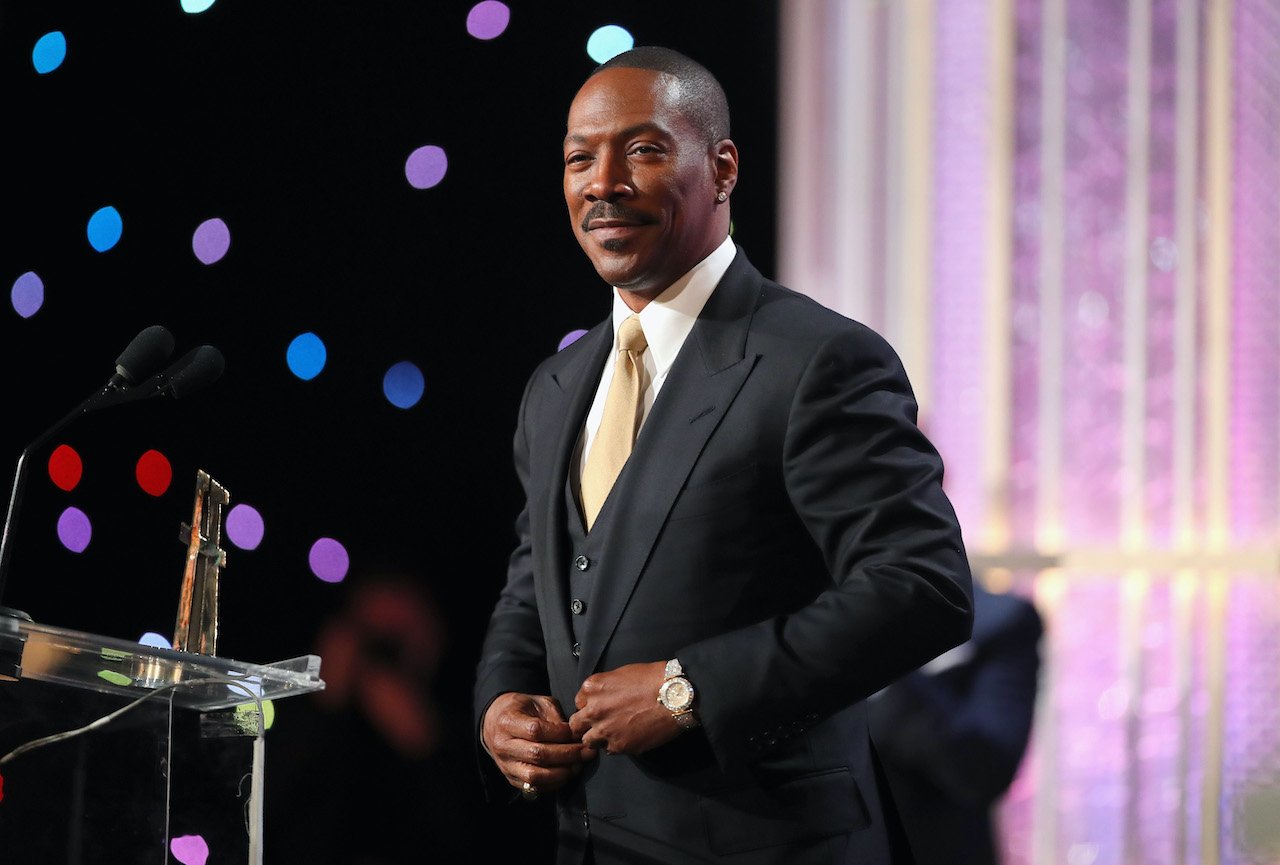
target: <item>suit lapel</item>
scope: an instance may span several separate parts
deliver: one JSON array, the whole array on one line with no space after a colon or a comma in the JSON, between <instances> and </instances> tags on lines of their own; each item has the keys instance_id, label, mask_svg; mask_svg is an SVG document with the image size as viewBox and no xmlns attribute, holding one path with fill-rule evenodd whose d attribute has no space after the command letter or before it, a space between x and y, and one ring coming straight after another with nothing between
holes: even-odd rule
<instances>
[{"instance_id":1,"label":"suit lapel","mask_svg":"<svg viewBox=\"0 0 1280 865\"><path fill-rule=\"evenodd\" d=\"M581 428L599 381L599 373L613 344L611 322L607 320L592 329L562 353L563 362L547 371L554 385L548 391L555 396L546 400L534 428L547 431L552 436L549 448L534 448L531 458L531 489L545 491L545 501L529 501L530 529L536 561L535 573L543 576L535 581L538 607L545 637L548 643L553 690L566 689L571 693L577 689L576 671L569 651L555 651L557 643L567 648L572 641L566 578L567 560L565 528L567 519L579 517L566 511L564 488Z\"/></svg>"},{"instance_id":2,"label":"suit lapel","mask_svg":"<svg viewBox=\"0 0 1280 865\"><path fill-rule=\"evenodd\" d=\"M746 356L745 348L750 319L760 293L762 278L740 251L708 301L674 363L610 497L612 507L609 576L596 584L593 605L596 613L588 620L579 663L579 675L592 673L619 622L670 509L707 442L755 365L756 356Z\"/></svg>"}]
</instances>

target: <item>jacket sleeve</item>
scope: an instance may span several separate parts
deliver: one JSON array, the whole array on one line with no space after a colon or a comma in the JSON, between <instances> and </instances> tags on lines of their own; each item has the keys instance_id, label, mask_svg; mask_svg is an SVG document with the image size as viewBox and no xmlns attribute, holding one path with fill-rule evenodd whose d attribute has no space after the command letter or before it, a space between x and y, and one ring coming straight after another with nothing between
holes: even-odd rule
<instances>
[{"instance_id":1,"label":"jacket sleeve","mask_svg":"<svg viewBox=\"0 0 1280 865\"><path fill-rule=\"evenodd\" d=\"M529 468L529 445L525 420L532 390L532 378L522 398L518 423L513 443L514 465L525 496L525 502L515 522L517 544L509 559L506 582L499 595L489 621L477 669L473 696L475 716L476 748L483 779L492 791L506 787L483 748L480 738L481 721L487 708L498 695L508 692L542 695L550 692L544 641L536 603L530 539L528 490Z\"/></svg>"},{"instance_id":2,"label":"jacket sleeve","mask_svg":"<svg viewBox=\"0 0 1280 865\"><path fill-rule=\"evenodd\" d=\"M788 415L782 463L783 482L792 507L820 553L830 575L830 585L800 608L683 648L678 656L695 677L706 735L720 765L754 759L783 736L797 733L867 696L970 636L972 624L971 578L955 513L943 491L941 458L916 425L916 403L894 350L875 333L859 325L841 329L819 345L800 377Z\"/></svg>"}]
</instances>

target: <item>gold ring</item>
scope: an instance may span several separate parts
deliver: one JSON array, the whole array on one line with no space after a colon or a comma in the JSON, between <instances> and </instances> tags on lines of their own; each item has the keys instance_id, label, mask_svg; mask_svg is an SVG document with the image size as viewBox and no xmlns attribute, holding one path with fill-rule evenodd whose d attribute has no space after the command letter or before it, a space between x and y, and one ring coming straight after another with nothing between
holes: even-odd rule
<instances>
[{"instance_id":1,"label":"gold ring","mask_svg":"<svg viewBox=\"0 0 1280 865\"><path fill-rule=\"evenodd\" d=\"M537 799L538 795L537 787L526 781L523 784L521 788L521 794L524 799L531 801Z\"/></svg>"}]
</instances>

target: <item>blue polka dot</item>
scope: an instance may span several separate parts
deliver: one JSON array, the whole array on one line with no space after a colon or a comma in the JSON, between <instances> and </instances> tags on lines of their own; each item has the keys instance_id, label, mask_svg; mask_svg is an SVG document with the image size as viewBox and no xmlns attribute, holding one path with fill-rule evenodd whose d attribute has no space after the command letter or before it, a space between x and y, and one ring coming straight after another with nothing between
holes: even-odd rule
<instances>
[{"instance_id":1,"label":"blue polka dot","mask_svg":"<svg viewBox=\"0 0 1280 865\"><path fill-rule=\"evenodd\" d=\"M327 358L326 348L322 340L314 333L308 332L295 337L287 349L287 363L292 373L304 381L314 379L324 368Z\"/></svg>"},{"instance_id":2,"label":"blue polka dot","mask_svg":"<svg viewBox=\"0 0 1280 865\"><path fill-rule=\"evenodd\" d=\"M90 217L87 227L87 234L90 245L98 252L104 252L114 247L120 240L123 227L122 218L114 206L104 206L98 210Z\"/></svg>"},{"instance_id":3,"label":"blue polka dot","mask_svg":"<svg viewBox=\"0 0 1280 865\"><path fill-rule=\"evenodd\" d=\"M172 645L169 639L158 633L154 632L146 632L139 638L138 642L142 645L156 648L171 649Z\"/></svg>"},{"instance_id":4,"label":"blue polka dot","mask_svg":"<svg viewBox=\"0 0 1280 865\"><path fill-rule=\"evenodd\" d=\"M627 30L620 26L611 24L603 26L594 31L588 39L586 49L589 56L598 63L603 63L617 55L634 47L634 38Z\"/></svg>"},{"instance_id":5,"label":"blue polka dot","mask_svg":"<svg viewBox=\"0 0 1280 865\"><path fill-rule=\"evenodd\" d=\"M386 397L392 404L402 409L408 409L420 400L424 392L424 378L420 369L411 362L403 361L390 367L384 377L383 390Z\"/></svg>"},{"instance_id":6,"label":"blue polka dot","mask_svg":"<svg viewBox=\"0 0 1280 865\"><path fill-rule=\"evenodd\" d=\"M60 31L52 31L42 36L35 44L32 53L32 62L35 69L39 74L46 74L56 69L62 64L66 57L67 45L64 34Z\"/></svg>"}]
</instances>

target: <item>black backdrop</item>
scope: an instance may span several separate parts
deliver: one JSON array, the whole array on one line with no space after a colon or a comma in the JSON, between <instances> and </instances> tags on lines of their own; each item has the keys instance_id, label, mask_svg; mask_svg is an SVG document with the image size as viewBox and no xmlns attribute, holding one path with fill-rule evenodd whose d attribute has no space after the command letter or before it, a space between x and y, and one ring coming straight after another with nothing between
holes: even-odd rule
<instances>
[{"instance_id":1,"label":"black backdrop","mask_svg":"<svg viewBox=\"0 0 1280 865\"><path fill-rule=\"evenodd\" d=\"M570 332L604 317L609 298L570 233L559 186L559 144L569 100L593 65L583 46L596 26L621 23L643 44L667 44L700 59L721 77L732 105L743 174L733 200L735 237L765 274L774 271L776 4L757 0L711 3L511 2L511 26L491 42L473 39L464 28L470 2L218 2L199 15L186 15L177 0L105 3L1 1L0 94L4 123L0 268L6 287L31 270L46 286L43 308L25 320L8 304L0 315L0 362L4 371L0 456L8 460L109 377L120 349L144 326L163 323L178 339L178 352L207 341L226 355L226 373L213 387L180 401L150 401L86 416L34 454L3 602L45 622L133 640L149 629L171 635L183 556L177 525L189 517L196 469L202 468L265 517L265 538L255 551L231 548L222 580L219 654L257 663L313 652L316 627L365 573L403 573L433 593L448 625L447 651L435 687L439 701L466 715L471 674L488 610L501 584L519 498L509 459L514 417L526 374ZM408 411L391 406L380 390L385 369L401 359L415 362L425 374L425 396ZM339 538L352 556L347 583L322 584L307 569L307 548L321 535ZM295 378L284 363L287 344L305 330L321 335L329 353L324 371L311 382ZM444 147L450 163L442 184L422 191L405 182L404 159L423 143ZM211 267L196 260L190 242L197 224L216 215L231 228L231 250ZM170 458L175 478L167 493L152 498L132 478L137 457L153 447ZM54 487L45 468L50 450L65 441L83 455L85 476L71 493ZM53 526L68 504L84 510L93 522L93 541L80 555L61 547ZM85 240L89 214L110 203L125 223L119 245L99 254ZM36 74L30 54L38 37L54 29L67 34L68 58L50 74ZM461 801L481 807L474 776L447 779ZM520 831L477 838L491 849L532 842ZM285 700L274 736L286 737L292 705Z\"/></svg>"}]
</instances>

